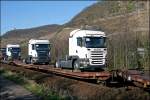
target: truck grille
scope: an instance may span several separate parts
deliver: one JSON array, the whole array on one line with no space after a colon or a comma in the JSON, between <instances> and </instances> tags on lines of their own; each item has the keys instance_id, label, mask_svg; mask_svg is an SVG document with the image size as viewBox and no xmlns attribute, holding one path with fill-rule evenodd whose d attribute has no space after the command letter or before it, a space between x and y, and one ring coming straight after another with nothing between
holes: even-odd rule
<instances>
[{"instance_id":1,"label":"truck grille","mask_svg":"<svg viewBox=\"0 0 150 100\"><path fill-rule=\"evenodd\" d=\"M104 63L103 64L104 58L104 56L103 51L91 51L91 64L96 65L103 65Z\"/></svg>"},{"instance_id":2,"label":"truck grille","mask_svg":"<svg viewBox=\"0 0 150 100\"><path fill-rule=\"evenodd\" d=\"M12 53L12 59L18 59L19 57L19 53Z\"/></svg>"},{"instance_id":3,"label":"truck grille","mask_svg":"<svg viewBox=\"0 0 150 100\"><path fill-rule=\"evenodd\" d=\"M38 58L41 60L47 60L48 59L48 55L45 53L38 53Z\"/></svg>"}]
</instances>

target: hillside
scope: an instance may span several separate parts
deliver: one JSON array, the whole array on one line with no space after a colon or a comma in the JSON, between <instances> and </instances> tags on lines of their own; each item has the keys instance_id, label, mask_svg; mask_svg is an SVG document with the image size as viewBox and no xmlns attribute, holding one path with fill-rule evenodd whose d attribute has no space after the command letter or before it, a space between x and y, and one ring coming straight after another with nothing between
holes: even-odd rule
<instances>
[{"instance_id":1,"label":"hillside","mask_svg":"<svg viewBox=\"0 0 150 100\"><path fill-rule=\"evenodd\" d=\"M12 42L16 43L20 43L28 40L31 38L35 38L35 39L40 37L43 36L47 35L48 34L52 34L58 30L61 26L59 25L54 24L52 25L47 25L33 28L25 29L16 29L6 32L2 37L2 46L6 45L8 43L14 43Z\"/></svg>"},{"instance_id":2,"label":"hillside","mask_svg":"<svg viewBox=\"0 0 150 100\"><path fill-rule=\"evenodd\" d=\"M61 26L59 25L49 25L36 28L17 30L10 31L5 34L2 39L2 45L6 45L6 43L21 43L22 45L23 50L26 51L26 42L31 38L49 39L52 43L52 59L53 61L57 59L58 57L62 57L68 54L68 37L70 32L76 28L80 28L80 27L85 25L96 26L98 27L107 34L108 38L108 46L109 66L118 67L122 66L125 67L130 66L135 67L139 66L139 62L141 66L148 67L150 64L147 62L150 62L148 59L149 59L149 40L148 36L149 32L149 2L147 1L101 1L103 2L98 2L84 9L72 19L67 23ZM145 56L141 59L136 57L140 57L138 56L136 51L138 47L145 48Z\"/></svg>"},{"instance_id":3,"label":"hillside","mask_svg":"<svg viewBox=\"0 0 150 100\"><path fill-rule=\"evenodd\" d=\"M86 8L74 17L71 21L67 23L67 25L72 26L72 27L86 24L90 24L93 23L93 20L101 19L105 18L110 17L121 15L133 12L139 10L143 9L147 9L148 7L148 2L144 1L132 1L128 0L130 1L106 1L98 2L94 4L93 5Z\"/></svg>"}]
</instances>

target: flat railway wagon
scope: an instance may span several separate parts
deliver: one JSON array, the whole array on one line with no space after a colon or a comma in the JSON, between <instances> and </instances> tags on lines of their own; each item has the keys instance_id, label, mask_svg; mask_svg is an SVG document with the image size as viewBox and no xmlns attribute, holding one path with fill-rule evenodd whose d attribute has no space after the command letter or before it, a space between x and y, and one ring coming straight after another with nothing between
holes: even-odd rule
<instances>
[{"instance_id":1,"label":"flat railway wagon","mask_svg":"<svg viewBox=\"0 0 150 100\"><path fill-rule=\"evenodd\" d=\"M12 61L14 62L9 63L20 67L24 67L24 68L36 70L48 73L52 73L58 75L71 78L85 80L94 80L98 83L104 83L111 78L112 75L111 74L109 71L105 71L93 72L86 72L88 71L84 72L77 72L73 70L69 70L60 68L55 68L55 66L53 65L37 65L29 64L25 64L19 61Z\"/></svg>"},{"instance_id":2,"label":"flat railway wagon","mask_svg":"<svg viewBox=\"0 0 150 100\"><path fill-rule=\"evenodd\" d=\"M144 88L142 89L150 91L150 80L149 71L147 71L144 73L138 70L128 69L124 70L126 69L119 70L107 71L87 72L75 72L74 70L70 70L58 68L55 68L54 65L42 65L26 64L20 61L1 61L1 63L3 63L13 65L20 67L24 67L24 68L38 71L46 73L50 73L61 76L65 77L79 80L88 81L88 82L92 80L92 82L95 82L96 84L100 84L99 83L104 85L114 83L112 82L117 83L116 85L115 83L114 85L116 88L118 84L122 84L122 86L129 86L131 85L125 83L130 83L140 88ZM114 81L114 80L112 79L116 78L119 79ZM118 80L122 79L121 80L121 81Z\"/></svg>"},{"instance_id":3,"label":"flat railway wagon","mask_svg":"<svg viewBox=\"0 0 150 100\"><path fill-rule=\"evenodd\" d=\"M146 89L150 89L150 71L146 70L147 71L143 71L132 69L121 69L123 70L118 70L116 71L119 78L120 76L124 81L131 82L135 85L142 88Z\"/></svg>"}]
</instances>

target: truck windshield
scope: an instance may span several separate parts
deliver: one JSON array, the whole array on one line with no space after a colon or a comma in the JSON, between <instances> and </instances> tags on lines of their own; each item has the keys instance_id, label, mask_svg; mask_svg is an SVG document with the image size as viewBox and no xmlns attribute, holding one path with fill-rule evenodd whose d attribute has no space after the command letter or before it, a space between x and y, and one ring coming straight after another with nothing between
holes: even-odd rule
<instances>
[{"instance_id":1,"label":"truck windshield","mask_svg":"<svg viewBox=\"0 0 150 100\"><path fill-rule=\"evenodd\" d=\"M22 50L19 48L11 48L11 51L16 52L20 52Z\"/></svg>"},{"instance_id":2,"label":"truck windshield","mask_svg":"<svg viewBox=\"0 0 150 100\"><path fill-rule=\"evenodd\" d=\"M88 48L105 48L106 46L106 45L105 41L106 37L85 37L85 46Z\"/></svg>"},{"instance_id":3,"label":"truck windshield","mask_svg":"<svg viewBox=\"0 0 150 100\"><path fill-rule=\"evenodd\" d=\"M40 49L45 50L49 50L49 44L37 44L35 45L37 50L42 50Z\"/></svg>"}]
</instances>

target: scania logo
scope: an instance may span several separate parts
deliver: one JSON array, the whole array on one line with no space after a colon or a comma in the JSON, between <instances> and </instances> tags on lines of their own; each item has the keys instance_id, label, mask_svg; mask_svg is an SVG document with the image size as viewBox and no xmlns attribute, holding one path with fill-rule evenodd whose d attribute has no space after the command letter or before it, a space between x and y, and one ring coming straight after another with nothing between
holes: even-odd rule
<instances>
[{"instance_id":1,"label":"scania logo","mask_svg":"<svg viewBox=\"0 0 150 100\"><path fill-rule=\"evenodd\" d=\"M100 51L102 50L97 48L95 49L93 50L95 51Z\"/></svg>"},{"instance_id":2,"label":"scania logo","mask_svg":"<svg viewBox=\"0 0 150 100\"><path fill-rule=\"evenodd\" d=\"M38 51L41 53L45 53L47 51Z\"/></svg>"},{"instance_id":3,"label":"scania logo","mask_svg":"<svg viewBox=\"0 0 150 100\"><path fill-rule=\"evenodd\" d=\"M19 52L14 52L12 53L17 54Z\"/></svg>"}]
</instances>

